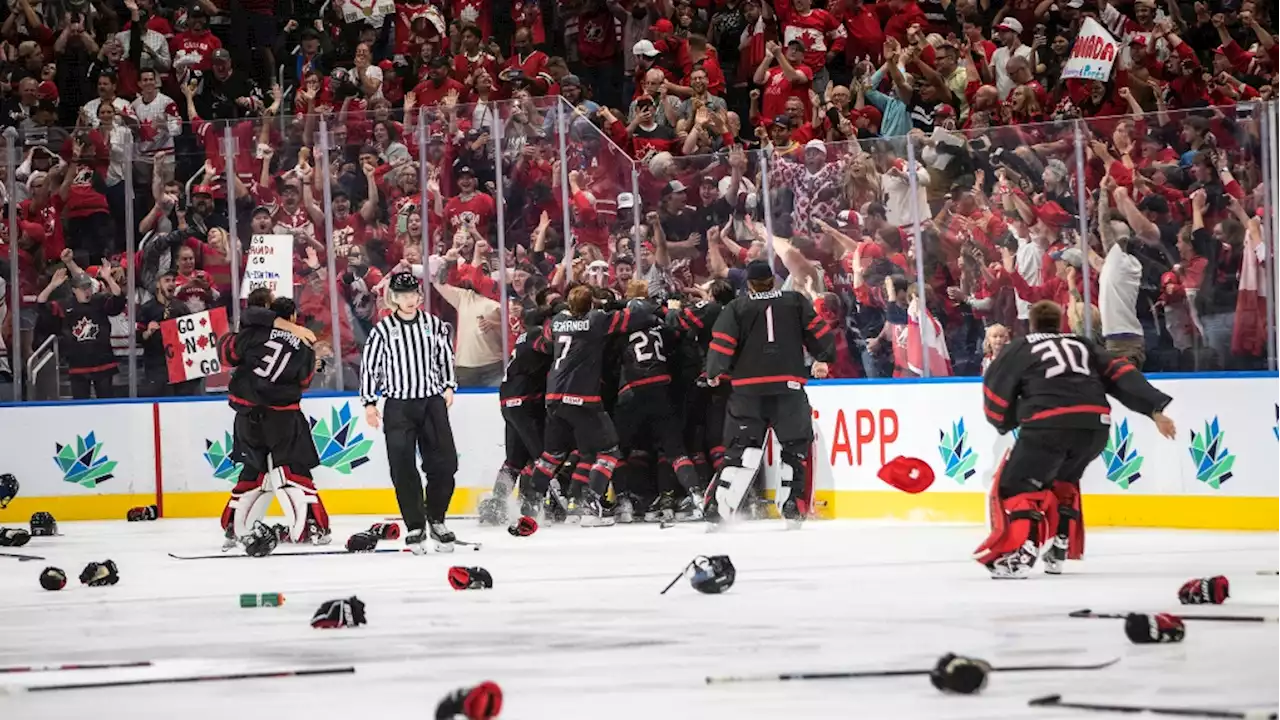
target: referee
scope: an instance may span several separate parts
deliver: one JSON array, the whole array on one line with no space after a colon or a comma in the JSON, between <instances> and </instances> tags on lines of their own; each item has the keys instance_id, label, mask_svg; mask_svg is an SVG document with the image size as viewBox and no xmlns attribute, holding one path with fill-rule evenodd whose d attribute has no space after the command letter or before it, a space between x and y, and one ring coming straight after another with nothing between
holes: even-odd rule
<instances>
[{"instance_id":1,"label":"referee","mask_svg":"<svg viewBox=\"0 0 1280 720\"><path fill-rule=\"evenodd\" d=\"M361 394L367 423L375 430L385 421L385 436L390 472L398 503L407 531L405 543L414 554L424 554L427 532L439 552L452 552L455 535L443 524L454 490L458 459L448 414L456 386L454 359L448 324L421 310L422 296L417 278L407 271L391 276L385 301L392 314L380 321L371 331L361 362ZM426 480L425 499L421 479L415 466L415 449L420 450ZM382 416L377 411L377 394L380 389L386 398Z\"/></svg>"}]
</instances>

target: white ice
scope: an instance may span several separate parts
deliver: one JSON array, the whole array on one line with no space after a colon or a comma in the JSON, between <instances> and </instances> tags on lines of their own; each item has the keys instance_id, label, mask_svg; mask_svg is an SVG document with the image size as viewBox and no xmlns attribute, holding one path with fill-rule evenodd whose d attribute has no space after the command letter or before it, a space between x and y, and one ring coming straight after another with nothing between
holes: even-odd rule
<instances>
[{"instance_id":1,"label":"white ice","mask_svg":"<svg viewBox=\"0 0 1280 720\"><path fill-rule=\"evenodd\" d=\"M995 582L966 555L985 535L981 527L813 521L797 532L786 532L779 521L763 521L713 535L696 526L545 527L526 539L460 520L452 524L462 538L484 542L483 551L417 557L406 554L177 561L165 553L217 553L220 537L215 521L165 520L152 523L62 523L62 537L35 539L20 551L49 558L28 563L0 557L0 666L97 661L153 660L153 668L0 675L0 718L273 718L432 718L437 701L452 689L490 679L505 690L504 718L1090 718L1093 713L1027 707L1029 698L1060 692L1067 700L1237 709L1277 707L1278 625L1190 622L1183 644L1135 646L1124 637L1121 621L1067 618L1075 610L1277 615L1277 577L1257 574L1278 568L1277 534L1091 530L1086 562L1068 563L1067 575ZM1099 671L994 675L982 696L943 696L922 677L707 686L706 675L925 668L948 650L1000 664L1083 663L1120 657L1119 665ZM13 687L354 664L355 675L25 693ZM661 589L695 554L729 554L738 570L737 584L723 596L700 595L683 581L663 597ZM322 601L355 594L367 603L369 625L356 629L312 630L308 618ZM1219 574L1230 578L1232 596L1225 606L1179 607L1175 592L1186 579ZM446 583L446 569L455 564L484 566L496 578L493 590L457 592ZM115 559L122 579L115 587L85 588L75 579L86 562ZM283 592L288 602L281 608L240 609L241 592ZM71 578L66 590L47 593L36 580L46 564L63 568ZM336 547L351 533L380 518L346 517L335 520Z\"/></svg>"}]
</instances>

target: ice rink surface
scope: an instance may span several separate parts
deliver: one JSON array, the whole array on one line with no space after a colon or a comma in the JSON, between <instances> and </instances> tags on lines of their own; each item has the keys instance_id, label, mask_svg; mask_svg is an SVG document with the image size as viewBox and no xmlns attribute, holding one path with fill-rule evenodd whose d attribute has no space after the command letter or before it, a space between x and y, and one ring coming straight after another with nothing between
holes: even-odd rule
<instances>
[{"instance_id":1,"label":"ice rink surface","mask_svg":"<svg viewBox=\"0 0 1280 720\"><path fill-rule=\"evenodd\" d=\"M791 533L778 521L763 521L708 535L698 526L545 527L526 539L461 520L450 523L461 538L485 543L482 551L416 557L406 554L177 561L165 553L216 554L220 539L215 520L164 520L152 523L61 523L62 537L36 539L19 551L48 558L27 563L0 557L0 666L97 661L153 660L153 668L0 675L0 718L274 718L432 718L437 700L456 687L493 679L505 692L504 718L1105 718L1077 710L1028 708L1028 698L1060 692L1067 700L1251 709L1277 706L1280 649L1276 624L1190 622L1182 644L1133 646L1123 635L1122 621L1067 618L1074 609L1276 616L1278 577L1258 575L1278 567L1277 534L1091 530L1086 562L1070 563L1064 576L993 582L967 555L986 535L977 527L817 521ZM1119 657L1119 664L1100 671L994 675L982 696L943 696L923 677L707 686L705 675L925 668L948 650L1000 664L1085 663ZM32 693L13 692L14 686L354 664L355 675ZM737 584L723 596L700 595L683 581L663 597L659 591L695 554L729 554L738 570ZM354 594L366 602L369 624L357 629L313 630L307 621L320 602ZM1219 574L1229 577L1232 596L1224 606L1180 607L1175 592L1186 579ZM453 564L485 566L496 579L492 590L455 592L445 578ZM87 588L76 579L86 562L115 559L122 579L115 587ZM241 592L284 592L285 607L240 609ZM70 578L66 590L51 594L36 581L46 564L63 568ZM334 547L379 517L336 518Z\"/></svg>"}]
</instances>

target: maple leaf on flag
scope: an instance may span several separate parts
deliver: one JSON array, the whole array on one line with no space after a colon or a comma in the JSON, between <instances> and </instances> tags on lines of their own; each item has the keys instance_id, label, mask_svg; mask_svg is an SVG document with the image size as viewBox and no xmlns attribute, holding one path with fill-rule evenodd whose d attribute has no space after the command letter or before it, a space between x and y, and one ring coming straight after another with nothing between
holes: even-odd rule
<instances>
[{"instance_id":1,"label":"maple leaf on flag","mask_svg":"<svg viewBox=\"0 0 1280 720\"><path fill-rule=\"evenodd\" d=\"M199 320L199 324L203 327L207 325L207 317L203 317Z\"/></svg>"},{"instance_id":2,"label":"maple leaf on flag","mask_svg":"<svg viewBox=\"0 0 1280 720\"><path fill-rule=\"evenodd\" d=\"M194 364L193 360L189 358L185 361L185 364L189 367L193 366Z\"/></svg>"},{"instance_id":3,"label":"maple leaf on flag","mask_svg":"<svg viewBox=\"0 0 1280 720\"><path fill-rule=\"evenodd\" d=\"M196 343L200 349L204 349L208 346L208 341L207 337L202 335L196 341Z\"/></svg>"}]
</instances>

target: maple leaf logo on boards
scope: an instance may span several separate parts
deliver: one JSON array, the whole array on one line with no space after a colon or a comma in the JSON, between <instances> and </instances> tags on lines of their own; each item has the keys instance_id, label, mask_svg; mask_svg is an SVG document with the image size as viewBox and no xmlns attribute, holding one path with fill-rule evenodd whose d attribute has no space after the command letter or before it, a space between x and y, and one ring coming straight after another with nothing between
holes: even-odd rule
<instances>
[{"instance_id":1,"label":"maple leaf logo on boards","mask_svg":"<svg viewBox=\"0 0 1280 720\"><path fill-rule=\"evenodd\" d=\"M1145 459L1132 448L1133 439L1126 419L1113 428L1102 454L1108 479L1122 489L1127 489L1141 477L1140 471Z\"/></svg>"},{"instance_id":2,"label":"maple leaf logo on boards","mask_svg":"<svg viewBox=\"0 0 1280 720\"><path fill-rule=\"evenodd\" d=\"M978 457L969 445L967 432L963 418L958 421L951 423L951 429L949 433L943 429L939 431L940 438L938 447L941 458L944 463L946 476L960 484L964 483L975 474L975 468Z\"/></svg>"},{"instance_id":3,"label":"maple leaf logo on boards","mask_svg":"<svg viewBox=\"0 0 1280 720\"><path fill-rule=\"evenodd\" d=\"M321 465L335 470L342 474L349 474L356 468L368 462L368 453L373 445L373 441L365 438L362 433L354 432L357 420L352 414L350 403L343 403L342 408L332 407L329 420L308 417L313 441L320 459Z\"/></svg>"},{"instance_id":4,"label":"maple leaf logo on boards","mask_svg":"<svg viewBox=\"0 0 1280 720\"><path fill-rule=\"evenodd\" d=\"M1219 489L1222 484L1231 478L1235 457L1225 446L1225 433L1221 430L1218 417L1214 416L1212 420L1205 422L1203 432L1197 433L1192 429L1191 434L1192 443L1188 450L1196 466L1196 478L1214 489Z\"/></svg>"},{"instance_id":5,"label":"maple leaf logo on boards","mask_svg":"<svg viewBox=\"0 0 1280 720\"><path fill-rule=\"evenodd\" d=\"M103 451L103 445L97 442L95 433L91 432L86 436L76 436L75 443L66 445L55 443L55 453L54 459L63 475L64 481L80 485L88 489L94 489L98 484L114 477L112 473L117 465L117 461L111 461Z\"/></svg>"},{"instance_id":6,"label":"maple leaf logo on boards","mask_svg":"<svg viewBox=\"0 0 1280 720\"><path fill-rule=\"evenodd\" d=\"M90 341L96 339L98 334L98 325L87 317L81 317L74 325L71 331L73 336L76 340L81 342Z\"/></svg>"},{"instance_id":7,"label":"maple leaf logo on boards","mask_svg":"<svg viewBox=\"0 0 1280 720\"><path fill-rule=\"evenodd\" d=\"M233 461L230 455L233 441L230 432L225 432L223 441L211 441L206 438L206 450L203 456L211 468L216 479L227 480L233 481L237 479L244 464Z\"/></svg>"}]
</instances>

